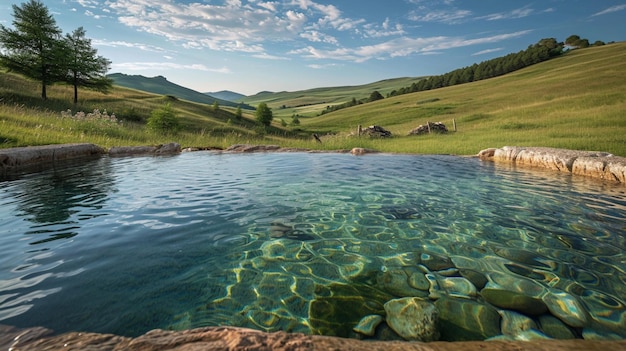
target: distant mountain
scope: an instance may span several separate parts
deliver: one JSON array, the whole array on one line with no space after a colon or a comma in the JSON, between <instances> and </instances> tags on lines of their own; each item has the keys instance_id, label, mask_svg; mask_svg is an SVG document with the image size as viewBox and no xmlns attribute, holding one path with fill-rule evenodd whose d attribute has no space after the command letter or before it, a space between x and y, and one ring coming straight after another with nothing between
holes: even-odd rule
<instances>
[{"instance_id":1,"label":"distant mountain","mask_svg":"<svg viewBox=\"0 0 626 351\"><path fill-rule=\"evenodd\" d=\"M139 75L129 75L121 73L107 74L108 78L112 79L114 84L120 86L152 93L166 95L170 95L180 99L211 105L216 101L221 106L230 106L234 107L241 106L242 109L247 109L254 110L255 108L245 104L241 104L231 101L210 96L168 81L164 76L157 76L151 78Z\"/></svg>"},{"instance_id":2,"label":"distant mountain","mask_svg":"<svg viewBox=\"0 0 626 351\"><path fill-rule=\"evenodd\" d=\"M226 90L221 90L223 91L213 92L207 92L204 94L211 96L215 98L233 102L238 102L243 101L246 97L246 95Z\"/></svg>"}]
</instances>

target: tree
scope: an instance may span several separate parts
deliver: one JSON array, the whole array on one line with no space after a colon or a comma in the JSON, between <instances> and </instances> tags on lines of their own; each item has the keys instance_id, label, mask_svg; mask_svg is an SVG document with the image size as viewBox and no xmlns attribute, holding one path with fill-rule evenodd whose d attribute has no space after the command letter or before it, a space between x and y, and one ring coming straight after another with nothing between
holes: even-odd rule
<instances>
[{"instance_id":1,"label":"tree","mask_svg":"<svg viewBox=\"0 0 626 351\"><path fill-rule=\"evenodd\" d=\"M383 99L385 98L379 93L381 92L375 91L373 92L372 92L370 96L368 101L371 102Z\"/></svg>"},{"instance_id":2,"label":"tree","mask_svg":"<svg viewBox=\"0 0 626 351\"><path fill-rule=\"evenodd\" d=\"M147 127L157 132L164 133L171 132L173 133L177 131L179 127L179 123L178 118L175 113L170 104L168 103L155 110L153 110L147 122Z\"/></svg>"},{"instance_id":3,"label":"tree","mask_svg":"<svg viewBox=\"0 0 626 351\"><path fill-rule=\"evenodd\" d=\"M85 37L85 31L81 26L70 34L66 35L65 43L67 47L68 56L65 62L67 70L67 75L65 81L74 86L74 104L78 104L78 86L106 93L112 86L112 80L106 77L106 73L108 70L111 62L105 58L97 55L97 49L92 48L91 44L91 40Z\"/></svg>"},{"instance_id":4,"label":"tree","mask_svg":"<svg viewBox=\"0 0 626 351\"><path fill-rule=\"evenodd\" d=\"M261 124L265 126L269 126L271 123L273 119L273 114L271 110L267 105L266 103L262 102L257 106L256 113L256 120Z\"/></svg>"},{"instance_id":5,"label":"tree","mask_svg":"<svg viewBox=\"0 0 626 351\"><path fill-rule=\"evenodd\" d=\"M239 120L242 118L242 111L241 106L238 106L236 110L235 115L236 119Z\"/></svg>"},{"instance_id":6,"label":"tree","mask_svg":"<svg viewBox=\"0 0 626 351\"><path fill-rule=\"evenodd\" d=\"M13 23L14 29L9 29L0 24L0 44L5 48L0 53L0 64L10 70L41 82L42 86L41 95L42 99L47 99L46 89L48 85L60 80L64 75L62 64L63 58L63 42L61 38L62 31L58 28L54 19L49 13L47 7L37 0L30 0L20 6L12 5L14 18Z\"/></svg>"},{"instance_id":7,"label":"tree","mask_svg":"<svg viewBox=\"0 0 626 351\"><path fill-rule=\"evenodd\" d=\"M219 109L219 104L217 100L214 100L213 105L212 103L212 107L213 111L218 111Z\"/></svg>"}]
</instances>

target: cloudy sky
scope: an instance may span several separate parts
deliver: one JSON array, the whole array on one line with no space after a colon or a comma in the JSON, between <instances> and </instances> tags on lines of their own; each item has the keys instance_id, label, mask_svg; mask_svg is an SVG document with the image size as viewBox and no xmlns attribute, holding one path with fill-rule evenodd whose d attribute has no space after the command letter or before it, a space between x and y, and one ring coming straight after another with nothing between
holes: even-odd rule
<instances>
[{"instance_id":1,"label":"cloudy sky","mask_svg":"<svg viewBox=\"0 0 626 351\"><path fill-rule=\"evenodd\" d=\"M203 92L230 90L249 95L265 90L276 91L291 91L319 87L363 84L389 78L440 74L475 63L522 50L544 38L552 37L562 41L573 33L592 41L626 41L626 0L507 0L156 0L42 0L64 32L70 32L80 26L84 27L98 53L112 61L111 73L139 74L150 77L160 75L175 83ZM22 4L22 0L2 0L0 4L0 23L12 28L12 4Z\"/></svg>"}]
</instances>

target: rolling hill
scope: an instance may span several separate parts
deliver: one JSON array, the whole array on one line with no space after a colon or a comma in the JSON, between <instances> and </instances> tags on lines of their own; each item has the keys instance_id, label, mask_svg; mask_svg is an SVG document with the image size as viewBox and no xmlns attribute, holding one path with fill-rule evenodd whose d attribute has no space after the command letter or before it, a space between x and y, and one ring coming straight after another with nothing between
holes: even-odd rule
<instances>
[{"instance_id":1,"label":"rolling hill","mask_svg":"<svg viewBox=\"0 0 626 351\"><path fill-rule=\"evenodd\" d=\"M263 93L245 99L251 103L268 98L268 104L274 107L274 120L268 129L255 123L254 110L244 110L242 116L238 116L235 108L222 105L216 110L210 105L174 98L175 94L158 95L115 85L109 95L81 89L79 104L72 104L73 88L63 84L49 85L48 100L40 100L40 83L12 73L0 71L0 148L58 143L89 142L106 147L124 145L146 145L175 141L186 147L227 147L233 144L277 144L282 146L326 150L347 149L359 147L402 153L472 155L485 148L509 145L558 147L572 149L605 151L626 157L626 41L603 46L572 50L564 55L496 78L427 91L395 96L318 116L316 112L325 107L321 102L340 103L350 98L368 97L373 89L381 92L406 86L417 78L401 78L358 87L322 88L299 92ZM170 103L181 123L181 131L159 134L146 128L146 121L154 110ZM114 112L123 123L112 123L108 120L67 118L60 112L69 110L74 114L78 111L90 112L94 110ZM451 133L414 136L408 136L408 131L429 121L441 121L449 127ZM351 136L358 125L374 125L382 126L393 133L393 137L381 139ZM283 117L309 107L310 115L300 114L300 125L290 125L291 119ZM323 142L319 144L310 136L316 132ZM315 105L291 107L302 103L311 103Z\"/></svg>"},{"instance_id":2,"label":"rolling hill","mask_svg":"<svg viewBox=\"0 0 626 351\"><path fill-rule=\"evenodd\" d=\"M226 90L221 90L223 91L213 92L207 92L203 94L205 94L218 99L234 102L238 103L246 98L246 95Z\"/></svg>"},{"instance_id":3,"label":"rolling hill","mask_svg":"<svg viewBox=\"0 0 626 351\"><path fill-rule=\"evenodd\" d=\"M150 78L139 75L128 75L121 73L115 73L107 75L115 84L124 87L138 90L157 94L173 96L177 98L210 105L217 101L219 105L235 107L239 106L243 109L247 109L251 110L255 107L207 95L185 87L169 82L164 76L158 76Z\"/></svg>"}]
</instances>

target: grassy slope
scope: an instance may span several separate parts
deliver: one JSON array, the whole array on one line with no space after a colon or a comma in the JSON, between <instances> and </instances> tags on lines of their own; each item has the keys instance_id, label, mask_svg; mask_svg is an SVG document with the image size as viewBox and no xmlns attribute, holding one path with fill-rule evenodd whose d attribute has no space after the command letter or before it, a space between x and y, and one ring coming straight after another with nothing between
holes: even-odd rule
<instances>
[{"instance_id":1,"label":"grassy slope","mask_svg":"<svg viewBox=\"0 0 626 351\"><path fill-rule=\"evenodd\" d=\"M116 85L133 89L164 95L170 95L177 98L210 105L217 101L219 105L226 106L237 107L239 104L210 96L178 85L169 81L164 77L160 76L150 78L142 76L121 74L121 73L109 74L108 77L112 79ZM255 108L243 105L242 108L253 110Z\"/></svg>"},{"instance_id":2,"label":"grassy slope","mask_svg":"<svg viewBox=\"0 0 626 351\"><path fill-rule=\"evenodd\" d=\"M369 146L381 149L390 149L385 144L394 144L393 149L400 152L473 154L482 148L510 145L531 146L545 146L604 151L626 156L626 48L626 42L606 46L576 50L562 57L524 69L502 77L458 86L399 96L309 119L301 119L303 128L325 132L344 132L355 129L358 124L365 126L376 124L384 127L400 137L387 141L367 142ZM455 118L459 132L442 135L403 137L412 129L427 122L443 121L451 130Z\"/></svg>"},{"instance_id":3,"label":"grassy slope","mask_svg":"<svg viewBox=\"0 0 626 351\"><path fill-rule=\"evenodd\" d=\"M283 118L287 121L292 115L297 114L303 116L316 116L329 105L335 105L350 101L353 97L358 100L368 98L372 92L377 91L385 95L393 90L408 86L423 78L409 77L404 77L385 80L363 85L355 86L350 86L318 88L308 90L291 92L266 92L247 97L242 100L251 105L256 106L262 102L267 103L269 107L273 109L275 117L279 118ZM286 108L282 108L283 104Z\"/></svg>"},{"instance_id":4,"label":"grassy slope","mask_svg":"<svg viewBox=\"0 0 626 351\"><path fill-rule=\"evenodd\" d=\"M530 145L606 151L626 157L626 43L576 50L562 57L498 78L436 90L404 95L337 111L320 117L302 117L300 129L325 134L321 145L308 138L298 137L289 128L281 129L279 125L280 111L294 113L289 109L274 109L276 118L270 134L257 134L252 113L244 111L244 118L237 122L232 110L224 106L214 112L210 106L179 100L169 100L163 96L117 87L108 95L80 90L78 107L72 105L72 88L65 86L51 86L48 91L49 100L44 102L39 99L40 85L12 74L0 72L0 147L7 147L74 142L89 142L104 146L157 144L175 140L184 146L225 147L235 143L259 143L323 149L347 149L358 146L393 152L424 153L475 154L481 149L509 145ZM177 134L164 136L150 132L141 124L126 123L122 126L60 118L60 111L70 109L88 112L97 108L118 114L131 108L146 119L154 108L170 102L180 118L184 128ZM273 94L274 100L267 102L271 106L288 105L322 98L340 103L360 93L365 98L374 90L396 89L411 84L407 81L396 80L359 87L323 88L297 93ZM428 121L442 121L451 128L453 118L457 123L459 131L445 135L406 136L409 130ZM366 126L373 124L381 125L394 133L395 137L387 140L347 137L359 124Z\"/></svg>"}]
</instances>

